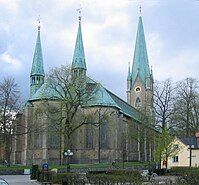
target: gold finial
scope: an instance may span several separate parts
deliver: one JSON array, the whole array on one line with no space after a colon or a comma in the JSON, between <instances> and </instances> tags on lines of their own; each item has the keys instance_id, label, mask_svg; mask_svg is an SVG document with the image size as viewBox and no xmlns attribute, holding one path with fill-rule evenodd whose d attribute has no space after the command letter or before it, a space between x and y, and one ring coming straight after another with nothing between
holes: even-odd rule
<instances>
[{"instance_id":1,"label":"gold finial","mask_svg":"<svg viewBox=\"0 0 199 185\"><path fill-rule=\"evenodd\" d=\"M81 11L82 9L80 5L80 8L76 9L77 12L78 10L79 16L78 17L80 22L81 20Z\"/></svg>"},{"instance_id":2,"label":"gold finial","mask_svg":"<svg viewBox=\"0 0 199 185\"><path fill-rule=\"evenodd\" d=\"M38 23L38 31L40 31L41 27L41 19L39 14L37 21Z\"/></svg>"},{"instance_id":3,"label":"gold finial","mask_svg":"<svg viewBox=\"0 0 199 185\"><path fill-rule=\"evenodd\" d=\"M140 16L142 13L142 8L140 4L139 9Z\"/></svg>"}]
</instances>

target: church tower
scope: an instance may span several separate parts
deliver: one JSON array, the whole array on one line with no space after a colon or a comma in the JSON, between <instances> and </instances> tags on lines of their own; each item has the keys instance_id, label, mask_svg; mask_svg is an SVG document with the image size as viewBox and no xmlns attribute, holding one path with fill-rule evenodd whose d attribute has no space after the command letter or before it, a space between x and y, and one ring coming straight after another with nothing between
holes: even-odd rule
<instances>
[{"instance_id":1,"label":"church tower","mask_svg":"<svg viewBox=\"0 0 199 185\"><path fill-rule=\"evenodd\" d=\"M130 71L130 65L129 65L127 81L127 102L134 107L144 112L145 113L150 113L152 109L153 88L153 79L152 70L150 71L147 52L147 48L146 45L144 32L142 18L140 14L139 19L136 40L132 69Z\"/></svg>"},{"instance_id":2,"label":"church tower","mask_svg":"<svg viewBox=\"0 0 199 185\"><path fill-rule=\"evenodd\" d=\"M39 24L38 28L38 32L36 44L33 59L32 66L30 76L30 96L31 98L42 85L43 85L45 76L43 64L42 48L41 46L40 33L41 27Z\"/></svg>"},{"instance_id":3,"label":"church tower","mask_svg":"<svg viewBox=\"0 0 199 185\"><path fill-rule=\"evenodd\" d=\"M72 67L72 71L73 77L86 77L86 69L87 71L86 65L84 49L82 36L81 25L81 16L79 16L79 23L77 35L75 47L73 56Z\"/></svg>"}]
</instances>

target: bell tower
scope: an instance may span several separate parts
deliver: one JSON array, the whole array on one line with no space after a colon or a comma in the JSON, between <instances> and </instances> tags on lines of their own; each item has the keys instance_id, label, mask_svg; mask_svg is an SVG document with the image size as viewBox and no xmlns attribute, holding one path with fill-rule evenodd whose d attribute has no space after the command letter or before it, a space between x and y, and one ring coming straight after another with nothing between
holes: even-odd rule
<instances>
[{"instance_id":1,"label":"bell tower","mask_svg":"<svg viewBox=\"0 0 199 185\"><path fill-rule=\"evenodd\" d=\"M130 69L130 65L128 70L127 85L127 101L129 104L145 113L151 113L152 109L153 93L153 79L152 68L150 71L147 50L143 25L142 18L140 14L139 18L137 34L133 60L132 69Z\"/></svg>"},{"instance_id":2,"label":"bell tower","mask_svg":"<svg viewBox=\"0 0 199 185\"><path fill-rule=\"evenodd\" d=\"M42 85L43 85L45 76L43 64L43 60L42 51L40 35L41 26L39 25L38 26L38 31L36 44L33 59L32 66L30 76L30 97L32 97ZM40 20L39 23L40 24Z\"/></svg>"}]
</instances>

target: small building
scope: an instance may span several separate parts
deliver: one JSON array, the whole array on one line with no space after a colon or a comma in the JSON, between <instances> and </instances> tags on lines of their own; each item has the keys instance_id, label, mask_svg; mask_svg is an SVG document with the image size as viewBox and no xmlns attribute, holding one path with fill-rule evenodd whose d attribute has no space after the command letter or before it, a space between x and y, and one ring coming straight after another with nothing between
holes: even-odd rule
<instances>
[{"instance_id":1,"label":"small building","mask_svg":"<svg viewBox=\"0 0 199 185\"><path fill-rule=\"evenodd\" d=\"M173 142L173 146L175 147L179 147L179 152L174 156L169 158L168 161L168 169L174 167L198 167L199 165L199 132L197 132L194 137L176 137ZM164 167L163 165L162 167Z\"/></svg>"}]
</instances>

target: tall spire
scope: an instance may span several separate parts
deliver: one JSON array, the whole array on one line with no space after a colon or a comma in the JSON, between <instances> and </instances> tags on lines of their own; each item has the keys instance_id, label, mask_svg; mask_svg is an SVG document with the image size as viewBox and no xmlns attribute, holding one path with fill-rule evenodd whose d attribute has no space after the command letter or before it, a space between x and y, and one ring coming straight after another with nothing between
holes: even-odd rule
<instances>
[{"instance_id":1,"label":"tall spire","mask_svg":"<svg viewBox=\"0 0 199 185\"><path fill-rule=\"evenodd\" d=\"M141 14L139 17L138 29L137 32L135 48L133 61L132 72L131 77L132 75L132 83L133 85L135 81L137 76L139 75L139 76L144 84L144 86L146 82L146 78L150 77L150 72L148 58L146 45L144 32L142 20Z\"/></svg>"},{"instance_id":2,"label":"tall spire","mask_svg":"<svg viewBox=\"0 0 199 185\"><path fill-rule=\"evenodd\" d=\"M31 75L36 75L45 76L44 71L43 62L42 49L41 45L40 32L41 28L40 24L40 20L39 19L38 32L37 38L34 54L32 66L31 73L30 75L33 76Z\"/></svg>"},{"instance_id":3,"label":"tall spire","mask_svg":"<svg viewBox=\"0 0 199 185\"><path fill-rule=\"evenodd\" d=\"M75 47L73 58L72 64L72 68L73 70L76 69L82 69L86 70L86 67L85 56L83 42L82 36L81 25L81 11L82 10L78 9L79 13L80 14L78 18L79 18L79 23L77 35Z\"/></svg>"},{"instance_id":4,"label":"tall spire","mask_svg":"<svg viewBox=\"0 0 199 185\"><path fill-rule=\"evenodd\" d=\"M30 76L30 96L31 98L42 85L44 82L45 72L44 74L43 60L42 51L40 35L41 26L40 25L40 19L38 19L38 31L36 44L33 59L32 66Z\"/></svg>"}]
</instances>

